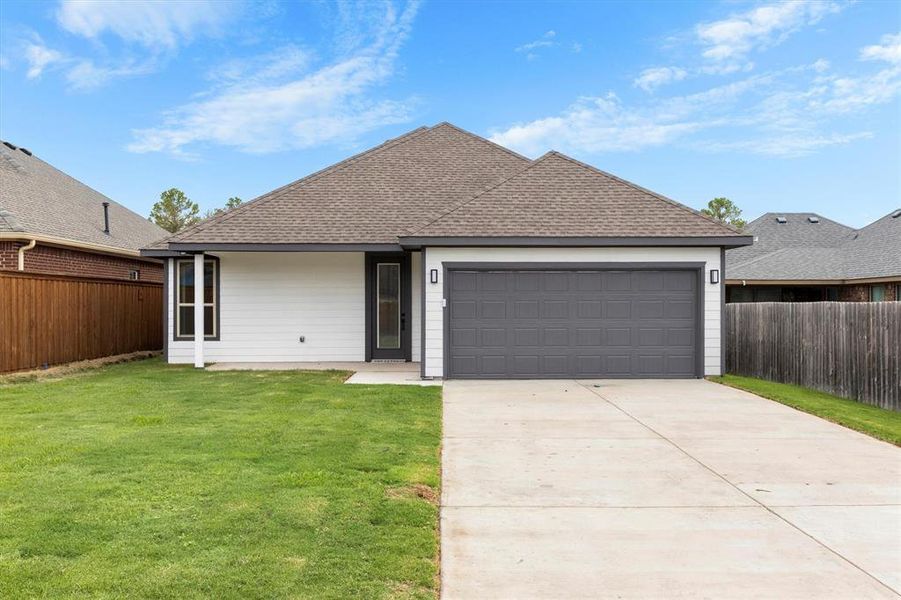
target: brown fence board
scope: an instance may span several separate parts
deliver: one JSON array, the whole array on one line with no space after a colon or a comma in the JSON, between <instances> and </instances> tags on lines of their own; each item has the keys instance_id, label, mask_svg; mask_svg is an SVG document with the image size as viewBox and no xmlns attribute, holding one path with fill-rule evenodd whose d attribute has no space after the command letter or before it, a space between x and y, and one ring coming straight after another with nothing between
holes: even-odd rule
<instances>
[{"instance_id":1,"label":"brown fence board","mask_svg":"<svg viewBox=\"0 0 901 600\"><path fill-rule=\"evenodd\" d=\"M810 303L735 303L726 305L726 368L729 373L800 385L884 408L901 410L901 302L846 303L832 302Z\"/></svg>"},{"instance_id":2,"label":"brown fence board","mask_svg":"<svg viewBox=\"0 0 901 600\"><path fill-rule=\"evenodd\" d=\"M0 276L0 373L145 350L158 350L162 348L162 285L158 283L95 279L1 271Z\"/></svg>"}]
</instances>

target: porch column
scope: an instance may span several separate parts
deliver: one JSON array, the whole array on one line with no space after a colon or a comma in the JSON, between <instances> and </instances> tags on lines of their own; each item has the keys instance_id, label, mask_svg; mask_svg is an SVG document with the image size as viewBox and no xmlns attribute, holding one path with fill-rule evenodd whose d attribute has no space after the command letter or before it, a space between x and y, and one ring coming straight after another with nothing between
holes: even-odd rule
<instances>
[{"instance_id":1,"label":"porch column","mask_svg":"<svg viewBox=\"0 0 901 600\"><path fill-rule=\"evenodd\" d=\"M204 350L203 350L205 326L204 321L204 254L200 252L194 255L194 364L195 368L204 368Z\"/></svg>"}]
</instances>

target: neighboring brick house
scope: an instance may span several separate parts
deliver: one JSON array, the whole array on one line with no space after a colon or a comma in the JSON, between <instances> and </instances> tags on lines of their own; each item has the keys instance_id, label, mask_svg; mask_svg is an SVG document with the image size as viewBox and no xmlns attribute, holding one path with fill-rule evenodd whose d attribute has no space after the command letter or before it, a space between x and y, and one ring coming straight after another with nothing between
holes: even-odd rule
<instances>
[{"instance_id":1,"label":"neighboring brick house","mask_svg":"<svg viewBox=\"0 0 901 600\"><path fill-rule=\"evenodd\" d=\"M82 277L163 282L161 261L140 256L139 248L168 235L166 231L36 157L29 151L4 141L0 146L0 270L17 270L34 273L59 274Z\"/></svg>"},{"instance_id":2,"label":"neighboring brick house","mask_svg":"<svg viewBox=\"0 0 901 600\"><path fill-rule=\"evenodd\" d=\"M813 213L768 213L748 224L744 232L754 236L754 245L728 250L726 254L726 302L798 302L821 301L861 302L874 301L901 301L901 208L864 227L856 230Z\"/></svg>"}]
</instances>

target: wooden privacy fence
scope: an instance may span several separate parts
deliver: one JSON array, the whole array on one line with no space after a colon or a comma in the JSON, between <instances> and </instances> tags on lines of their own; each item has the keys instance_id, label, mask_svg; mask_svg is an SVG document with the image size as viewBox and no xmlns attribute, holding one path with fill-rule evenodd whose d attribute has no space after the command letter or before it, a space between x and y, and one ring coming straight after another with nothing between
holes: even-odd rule
<instances>
[{"instance_id":1,"label":"wooden privacy fence","mask_svg":"<svg viewBox=\"0 0 901 600\"><path fill-rule=\"evenodd\" d=\"M0 271L0 373L145 350L162 349L162 285L157 283L122 281Z\"/></svg>"},{"instance_id":2,"label":"wooden privacy fence","mask_svg":"<svg viewBox=\"0 0 901 600\"><path fill-rule=\"evenodd\" d=\"M817 302L813 303L738 303L726 305L726 372L808 387L880 407L901 411L901 302L844 303L836 302Z\"/></svg>"}]
</instances>

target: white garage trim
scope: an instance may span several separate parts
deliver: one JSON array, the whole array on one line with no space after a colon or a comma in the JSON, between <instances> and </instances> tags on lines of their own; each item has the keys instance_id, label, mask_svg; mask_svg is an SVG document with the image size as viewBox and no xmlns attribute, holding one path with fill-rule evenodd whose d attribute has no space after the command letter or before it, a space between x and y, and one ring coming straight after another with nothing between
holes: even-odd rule
<instances>
[{"instance_id":1,"label":"white garage trim","mask_svg":"<svg viewBox=\"0 0 901 600\"><path fill-rule=\"evenodd\" d=\"M716 247L543 248L497 248L429 247L423 254L424 323L422 372L425 377L444 377L445 344L444 271L445 263L522 263L535 262L558 263L704 263L704 276L702 282L703 307L702 311L703 335L697 342L702 348L704 375L719 375L721 371L721 292L723 278L716 284L709 284L709 270L720 269L721 250ZM443 275L440 282L433 284L427 276L433 268Z\"/></svg>"}]
</instances>

